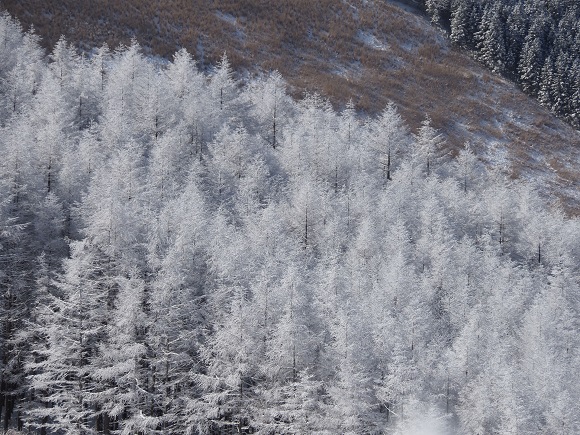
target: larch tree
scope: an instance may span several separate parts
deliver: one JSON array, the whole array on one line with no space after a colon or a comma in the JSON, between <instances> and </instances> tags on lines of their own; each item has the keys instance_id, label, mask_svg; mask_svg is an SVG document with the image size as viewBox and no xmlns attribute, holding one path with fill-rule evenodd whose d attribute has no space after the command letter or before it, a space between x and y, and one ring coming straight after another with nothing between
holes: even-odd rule
<instances>
[{"instance_id":1,"label":"larch tree","mask_svg":"<svg viewBox=\"0 0 580 435\"><path fill-rule=\"evenodd\" d=\"M388 181L392 180L392 175L393 171L396 166L396 162L400 155L405 152L408 145L408 132L398 111L395 105L391 102L387 106L373 124L371 125L369 141L372 148L378 153L378 161L381 166L383 180Z\"/></svg>"},{"instance_id":2,"label":"larch tree","mask_svg":"<svg viewBox=\"0 0 580 435\"><path fill-rule=\"evenodd\" d=\"M413 154L418 161L419 165L423 166L426 174L428 177L436 169L437 153L439 149L443 144L444 140L442 136L435 128L431 126L431 120L428 116L421 124L421 126L415 136L415 141L413 149Z\"/></svg>"},{"instance_id":3,"label":"larch tree","mask_svg":"<svg viewBox=\"0 0 580 435\"><path fill-rule=\"evenodd\" d=\"M50 305L50 316L44 315L38 319L44 324L46 344L38 352L38 357L27 364L27 369L31 371L30 384L33 391L39 391L47 408L38 408L30 410L29 415L40 419L40 425L49 430L60 430L76 433L91 433L94 412L91 401L91 396L101 389L92 376L92 363L98 354L99 343L107 336L104 326L108 323L109 317L107 308L113 287L109 277L102 275L102 268L108 260L98 249L87 241L79 241L71 244L71 257L65 262L63 273L55 280L55 295Z\"/></svg>"},{"instance_id":4,"label":"larch tree","mask_svg":"<svg viewBox=\"0 0 580 435\"><path fill-rule=\"evenodd\" d=\"M96 410L94 417L97 432L108 434L118 431L124 433L145 432L157 428L159 421L153 416L144 414L148 408L151 398L147 388L148 373L146 363L147 359L146 336L147 318L145 310L146 294L144 281L133 273L127 277L121 276L113 278L118 289L110 311L110 321L105 327L106 340L100 341L97 354L91 361L91 376L101 387L96 391L91 391L88 396Z\"/></svg>"},{"instance_id":5,"label":"larch tree","mask_svg":"<svg viewBox=\"0 0 580 435\"><path fill-rule=\"evenodd\" d=\"M288 122L291 115L292 104L290 99L286 94L286 85L281 75L278 71L274 71L265 78L252 84L244 93L250 101L253 114L258 122L258 127L262 137L275 150L280 144L281 133Z\"/></svg>"}]
</instances>

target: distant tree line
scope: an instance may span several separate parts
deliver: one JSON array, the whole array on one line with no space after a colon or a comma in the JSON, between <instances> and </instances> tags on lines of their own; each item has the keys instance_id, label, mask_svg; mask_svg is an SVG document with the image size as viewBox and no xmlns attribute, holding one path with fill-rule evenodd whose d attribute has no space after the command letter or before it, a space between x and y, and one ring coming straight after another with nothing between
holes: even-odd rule
<instances>
[{"instance_id":1,"label":"distant tree line","mask_svg":"<svg viewBox=\"0 0 580 435\"><path fill-rule=\"evenodd\" d=\"M577 127L580 126L580 3L573 0L424 0L424 5L433 22L448 30L453 42L473 52L477 58L495 72L502 74L516 81L525 92L539 99L542 104Z\"/></svg>"}]
</instances>

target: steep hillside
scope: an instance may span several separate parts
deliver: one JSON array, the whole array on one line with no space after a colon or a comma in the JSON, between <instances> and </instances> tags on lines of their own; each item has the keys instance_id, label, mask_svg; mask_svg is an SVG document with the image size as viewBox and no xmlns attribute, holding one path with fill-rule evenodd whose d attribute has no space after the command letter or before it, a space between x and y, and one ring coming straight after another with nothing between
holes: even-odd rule
<instances>
[{"instance_id":1,"label":"steep hillside","mask_svg":"<svg viewBox=\"0 0 580 435\"><path fill-rule=\"evenodd\" d=\"M26 27L33 25L49 48L63 34L84 49L105 42L112 46L129 42L133 36L152 54L169 57L178 47L186 47L204 66L215 62L225 50L240 75L254 75L277 68L290 84L294 95L300 97L305 89L320 92L340 107L352 98L357 108L372 113L379 111L392 99L413 129L428 115L446 137L447 145L441 152L457 152L468 138L480 157L489 163L505 166L513 175L536 179L545 192L562 197L566 208L574 213L580 203L579 176L576 169L579 159L580 135L520 91L514 84L491 73L457 49L422 16L397 3L364 1L342 2L337 0L268 2L259 0L195 2L173 1L161 2L132 0L123 3L106 0L91 2L22 0L5 2L3 6L22 21Z\"/></svg>"},{"instance_id":2,"label":"steep hillside","mask_svg":"<svg viewBox=\"0 0 580 435\"><path fill-rule=\"evenodd\" d=\"M351 105L338 112L317 94L295 101L276 72L238 86L225 57L210 74L199 71L187 50L180 50L171 61L161 65L143 54L137 43L113 53L101 48L87 61L64 43L58 43L49 59L10 17L0 16L0 413L0 432L94 435L355 434L580 434L580 382L569 382L580 373L580 220L551 209L528 183L511 180L499 171L487 169L468 148L453 158L437 158L441 135L425 121L412 133L392 103L376 117L358 118Z\"/></svg>"}]
</instances>

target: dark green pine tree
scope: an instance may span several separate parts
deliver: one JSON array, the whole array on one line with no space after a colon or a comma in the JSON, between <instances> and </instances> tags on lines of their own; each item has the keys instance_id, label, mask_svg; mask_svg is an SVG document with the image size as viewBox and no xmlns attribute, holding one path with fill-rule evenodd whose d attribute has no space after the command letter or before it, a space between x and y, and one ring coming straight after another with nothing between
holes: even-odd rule
<instances>
[{"instance_id":1,"label":"dark green pine tree","mask_svg":"<svg viewBox=\"0 0 580 435\"><path fill-rule=\"evenodd\" d=\"M505 15L507 16L505 29L506 33L505 41L506 45L506 58L505 73L513 79L517 79L517 71L520 59L528 26L528 22L521 2L518 2L511 7L506 6L507 11Z\"/></svg>"},{"instance_id":2,"label":"dark green pine tree","mask_svg":"<svg viewBox=\"0 0 580 435\"><path fill-rule=\"evenodd\" d=\"M505 39L505 22L502 16L502 8L497 4L495 7L487 8L484 14L479 31L476 33L478 58L493 71L499 73L503 73L506 68L507 55Z\"/></svg>"},{"instance_id":3,"label":"dark green pine tree","mask_svg":"<svg viewBox=\"0 0 580 435\"><path fill-rule=\"evenodd\" d=\"M572 123L576 126L580 125L580 58L577 57L574 62L571 69L570 74L572 78L572 88L571 90L572 94L569 102L571 109L569 116Z\"/></svg>"},{"instance_id":4,"label":"dark green pine tree","mask_svg":"<svg viewBox=\"0 0 580 435\"><path fill-rule=\"evenodd\" d=\"M554 87L554 63L551 56L548 56L545 60L544 64L542 67L539 82L538 99L542 105L551 109L553 107L554 97L553 91Z\"/></svg>"},{"instance_id":5,"label":"dark green pine tree","mask_svg":"<svg viewBox=\"0 0 580 435\"><path fill-rule=\"evenodd\" d=\"M433 23L440 26L444 27L448 27L449 23L451 8L451 4L450 0L425 0L425 7Z\"/></svg>"},{"instance_id":6,"label":"dark green pine tree","mask_svg":"<svg viewBox=\"0 0 580 435\"><path fill-rule=\"evenodd\" d=\"M552 110L557 114L564 115L571 113L570 96L573 95L573 91L570 72L573 65L570 57L566 51L560 50L556 55L553 67L553 75L552 88L551 92L553 97L552 106Z\"/></svg>"},{"instance_id":7,"label":"dark green pine tree","mask_svg":"<svg viewBox=\"0 0 580 435\"><path fill-rule=\"evenodd\" d=\"M533 95L537 95L540 87L541 79L541 69L543 65L545 57L544 49L541 37L534 29L531 29L526 36L518 68L519 80L525 92Z\"/></svg>"},{"instance_id":8,"label":"dark green pine tree","mask_svg":"<svg viewBox=\"0 0 580 435\"><path fill-rule=\"evenodd\" d=\"M468 47L471 36L470 26L472 17L471 14L472 5L470 1L466 0L456 0L452 3L450 27L450 37L452 41L460 46Z\"/></svg>"}]
</instances>

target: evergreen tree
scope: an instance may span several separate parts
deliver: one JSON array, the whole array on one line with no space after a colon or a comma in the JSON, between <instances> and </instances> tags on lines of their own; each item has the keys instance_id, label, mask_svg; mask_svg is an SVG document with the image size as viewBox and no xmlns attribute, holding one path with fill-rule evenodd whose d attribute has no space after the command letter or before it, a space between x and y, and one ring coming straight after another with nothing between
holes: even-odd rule
<instances>
[{"instance_id":1,"label":"evergreen tree","mask_svg":"<svg viewBox=\"0 0 580 435\"><path fill-rule=\"evenodd\" d=\"M539 92L541 68L546 55L543 43L541 30L535 26L529 30L525 38L519 65L518 64L518 71L523 90L535 96Z\"/></svg>"},{"instance_id":2,"label":"evergreen tree","mask_svg":"<svg viewBox=\"0 0 580 435\"><path fill-rule=\"evenodd\" d=\"M504 33L504 21L502 15L502 9L498 6L486 9L482 19L480 28L476 35L478 42L477 48L478 58L493 71L499 73L505 72L508 58Z\"/></svg>"}]
</instances>

